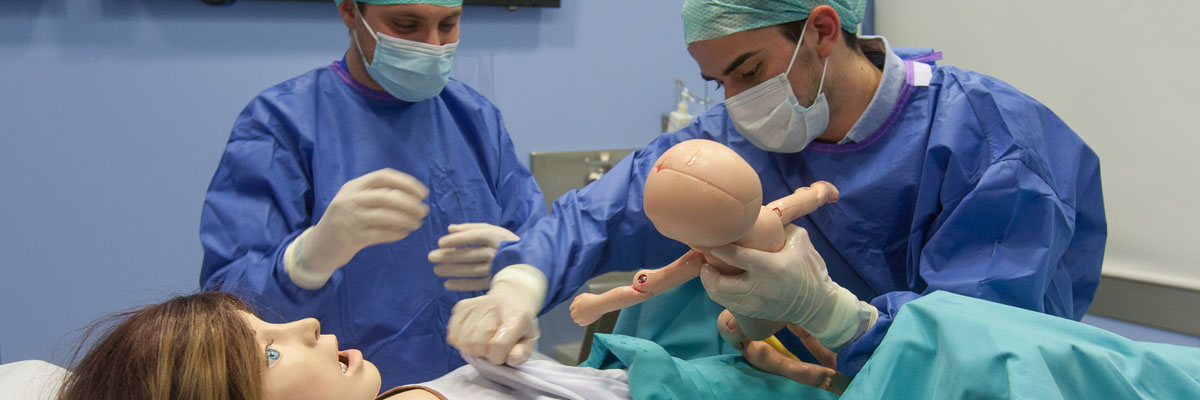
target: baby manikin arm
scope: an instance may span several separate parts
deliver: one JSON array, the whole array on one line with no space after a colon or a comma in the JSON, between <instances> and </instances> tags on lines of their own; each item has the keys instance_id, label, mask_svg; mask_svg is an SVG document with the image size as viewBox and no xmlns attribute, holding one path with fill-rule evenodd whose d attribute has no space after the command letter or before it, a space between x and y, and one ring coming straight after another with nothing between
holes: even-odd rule
<instances>
[{"instance_id":1,"label":"baby manikin arm","mask_svg":"<svg viewBox=\"0 0 1200 400\"><path fill-rule=\"evenodd\" d=\"M570 305L570 312L574 321L582 326L591 324L607 313L635 305L697 277L704 260L702 253L690 250L681 257L664 267L656 270L641 270L635 276L631 285L615 288L602 294L583 293L576 297Z\"/></svg>"},{"instance_id":2,"label":"baby manikin arm","mask_svg":"<svg viewBox=\"0 0 1200 400\"><path fill-rule=\"evenodd\" d=\"M636 274L632 285L616 288L599 295L589 293L581 294L574 299L570 307L572 318L578 325L588 325L597 320L606 313L635 305L697 277L705 259L702 253L691 250L677 260L659 270L642 270ZM810 186L798 189L792 194L764 206L762 214L764 219L768 209L778 218L779 229L782 234L782 226L799 217L810 213L826 203L836 201L838 196L838 191L831 183L820 181ZM752 338L759 340L772 334L773 330L766 327L771 324L739 317L743 327ZM780 238L765 238L753 228L738 244L760 247L774 241L780 241ZM774 230L766 230L766 236L780 236L771 234ZM765 243L741 243L748 241ZM724 263L712 263L716 266L720 266Z\"/></svg>"},{"instance_id":3,"label":"baby manikin arm","mask_svg":"<svg viewBox=\"0 0 1200 400\"><path fill-rule=\"evenodd\" d=\"M811 213L826 203L836 202L839 197L839 192L833 185L825 181L818 181L807 187L801 187L792 194L767 204L766 208L773 211L780 219L784 225L800 217Z\"/></svg>"}]
</instances>

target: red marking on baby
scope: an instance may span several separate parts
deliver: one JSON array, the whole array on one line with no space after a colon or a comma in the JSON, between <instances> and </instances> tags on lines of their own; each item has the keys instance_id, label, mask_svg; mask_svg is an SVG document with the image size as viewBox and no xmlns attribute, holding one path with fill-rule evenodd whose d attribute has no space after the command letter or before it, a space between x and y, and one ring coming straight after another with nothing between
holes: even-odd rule
<instances>
[{"instance_id":1,"label":"red marking on baby","mask_svg":"<svg viewBox=\"0 0 1200 400\"><path fill-rule=\"evenodd\" d=\"M644 286L648 279L648 275L642 274L637 277L637 285L630 286L633 290L639 293L648 293L638 288L638 286Z\"/></svg>"}]
</instances>

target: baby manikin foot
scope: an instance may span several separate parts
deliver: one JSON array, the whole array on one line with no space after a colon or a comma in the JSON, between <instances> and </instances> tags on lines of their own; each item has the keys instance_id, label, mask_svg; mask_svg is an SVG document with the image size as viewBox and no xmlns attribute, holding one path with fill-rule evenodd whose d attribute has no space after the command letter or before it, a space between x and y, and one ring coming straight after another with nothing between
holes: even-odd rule
<instances>
[{"instance_id":1,"label":"baby manikin foot","mask_svg":"<svg viewBox=\"0 0 1200 400\"><path fill-rule=\"evenodd\" d=\"M836 374L834 370L823 366L804 362L792 359L780 353L766 343L759 341L750 341L745 344L742 354L750 364L763 371L783 376L798 382L824 389L829 389Z\"/></svg>"}]
</instances>

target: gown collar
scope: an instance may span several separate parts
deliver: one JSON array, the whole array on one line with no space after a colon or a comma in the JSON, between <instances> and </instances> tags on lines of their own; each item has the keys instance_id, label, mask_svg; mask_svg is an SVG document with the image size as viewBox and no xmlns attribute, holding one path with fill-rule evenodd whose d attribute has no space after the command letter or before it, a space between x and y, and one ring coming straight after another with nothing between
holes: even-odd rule
<instances>
[{"instance_id":1,"label":"gown collar","mask_svg":"<svg viewBox=\"0 0 1200 400\"><path fill-rule=\"evenodd\" d=\"M402 100L396 98L385 91L376 90L360 83L351 76L345 62L345 55L341 60L333 62L330 67L341 80L345 84L355 92L363 96L372 100L390 102L401 102Z\"/></svg>"},{"instance_id":2,"label":"gown collar","mask_svg":"<svg viewBox=\"0 0 1200 400\"><path fill-rule=\"evenodd\" d=\"M906 82L906 66L904 61L896 54L892 50L886 38L879 36L863 36L861 45L869 52L882 52L885 56L882 76L874 96L863 114L839 144L861 143L878 130L884 123L895 108L902 93Z\"/></svg>"}]
</instances>

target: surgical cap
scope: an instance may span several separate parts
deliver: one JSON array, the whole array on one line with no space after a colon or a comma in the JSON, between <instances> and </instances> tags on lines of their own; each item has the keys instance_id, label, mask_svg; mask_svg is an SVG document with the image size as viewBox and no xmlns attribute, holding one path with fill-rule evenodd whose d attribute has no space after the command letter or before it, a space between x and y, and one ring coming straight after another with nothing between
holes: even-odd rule
<instances>
[{"instance_id":1,"label":"surgical cap","mask_svg":"<svg viewBox=\"0 0 1200 400\"><path fill-rule=\"evenodd\" d=\"M369 4L425 4L449 7L461 6L463 2L462 0L358 0L359 2ZM335 0L335 4L340 4L343 0Z\"/></svg>"},{"instance_id":2,"label":"surgical cap","mask_svg":"<svg viewBox=\"0 0 1200 400\"><path fill-rule=\"evenodd\" d=\"M686 0L682 10L685 36L687 43L717 38L743 31L806 19L813 9L821 5L829 5L838 12L843 30L856 33L865 11L865 0Z\"/></svg>"}]
</instances>

